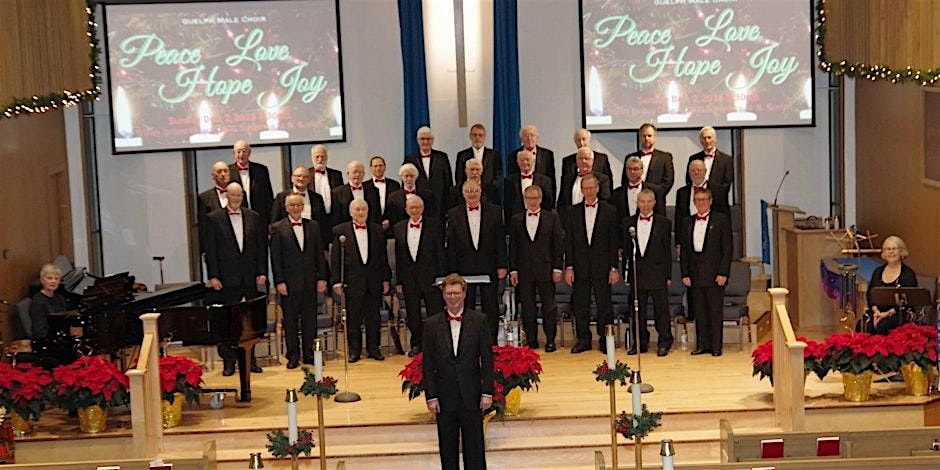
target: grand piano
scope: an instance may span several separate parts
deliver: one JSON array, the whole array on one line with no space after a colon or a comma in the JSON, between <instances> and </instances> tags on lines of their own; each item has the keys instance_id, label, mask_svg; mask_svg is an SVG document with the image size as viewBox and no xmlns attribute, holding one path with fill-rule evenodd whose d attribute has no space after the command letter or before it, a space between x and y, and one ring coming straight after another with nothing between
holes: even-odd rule
<instances>
[{"instance_id":1,"label":"grand piano","mask_svg":"<svg viewBox=\"0 0 940 470\"><path fill-rule=\"evenodd\" d=\"M253 345L265 334L267 323L267 296L260 292L258 297L233 304L224 305L217 302L217 296L202 283L192 282L153 292L135 292L134 277L126 273L96 278L92 284L84 286L80 295L67 291L66 298L70 311L49 316L51 340L48 353L68 363L78 355L101 354L122 355L126 348L139 346L143 337L142 323L138 317L144 313L157 312L161 314L158 324L161 340L196 346L228 345L242 347L247 352L238 358L240 386L239 401L246 402L251 400L249 355Z\"/></svg>"}]
</instances>

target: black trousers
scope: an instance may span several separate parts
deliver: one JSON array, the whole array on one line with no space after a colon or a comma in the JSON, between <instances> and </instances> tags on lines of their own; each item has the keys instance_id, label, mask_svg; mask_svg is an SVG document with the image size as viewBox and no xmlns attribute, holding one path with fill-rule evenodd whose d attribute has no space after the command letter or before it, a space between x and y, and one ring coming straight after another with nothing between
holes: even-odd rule
<instances>
[{"instance_id":1,"label":"black trousers","mask_svg":"<svg viewBox=\"0 0 940 470\"><path fill-rule=\"evenodd\" d=\"M382 294L348 288L345 292L346 297L347 315L346 333L348 344L349 354L360 354L362 349L362 335L361 330L364 323L365 326L366 348L368 354L378 354L380 343L380 329L381 325L379 312L382 302Z\"/></svg>"},{"instance_id":2,"label":"black trousers","mask_svg":"<svg viewBox=\"0 0 940 470\"><path fill-rule=\"evenodd\" d=\"M523 328L526 335L528 346L535 348L539 347L537 315L538 309L536 299L536 293L541 301L541 312L543 320L543 329L547 343L554 343L557 329L557 313L554 284L550 281L540 281L520 277L516 289L521 308Z\"/></svg>"},{"instance_id":3,"label":"black trousers","mask_svg":"<svg viewBox=\"0 0 940 470\"><path fill-rule=\"evenodd\" d=\"M423 339L423 324L424 320L421 314L421 302L424 301L427 315L431 316L444 310L442 294L440 289L430 283L425 284L411 283L404 283L402 288L407 316L406 322L411 335L410 347L415 348L421 348Z\"/></svg>"},{"instance_id":4,"label":"black trousers","mask_svg":"<svg viewBox=\"0 0 940 470\"><path fill-rule=\"evenodd\" d=\"M650 298L652 299L654 314L654 322L658 337L657 346L668 348L672 346L674 340L671 329L670 314L668 308L668 294L666 288L658 289L637 289L638 298L639 320L638 325L634 325L634 316L632 308L632 298L633 294L631 290L631 308L629 314L629 322L634 326L627 334L632 336L626 339L626 344L631 344L634 340L637 326L639 326L640 336L639 349L647 349L649 343L650 333L647 325L646 314Z\"/></svg>"},{"instance_id":5,"label":"black trousers","mask_svg":"<svg viewBox=\"0 0 940 470\"><path fill-rule=\"evenodd\" d=\"M283 316L282 322L284 330L286 347L287 351L286 356L288 360L299 360L312 361L313 355L312 350L317 331L316 325L317 321L317 314L316 310L318 302L317 293L314 286L288 286L288 295L280 297ZM302 336L302 340L298 340L298 330Z\"/></svg>"},{"instance_id":6,"label":"black trousers","mask_svg":"<svg viewBox=\"0 0 940 470\"><path fill-rule=\"evenodd\" d=\"M463 441L463 470L486 470L482 413L480 409L470 410L458 404L457 406L441 407L441 411L437 416L437 427L441 465L442 470L459 470L459 439Z\"/></svg>"},{"instance_id":7,"label":"black trousers","mask_svg":"<svg viewBox=\"0 0 940 470\"><path fill-rule=\"evenodd\" d=\"M498 282L494 280L489 283L480 285L468 285L467 294L464 301L465 309L476 309L476 302L477 292L479 292L480 298L481 311L486 314L493 344L496 344L499 325L499 298L497 286Z\"/></svg>"},{"instance_id":8,"label":"black trousers","mask_svg":"<svg viewBox=\"0 0 940 470\"><path fill-rule=\"evenodd\" d=\"M572 296L574 308L576 334L579 345L591 346L592 340L592 335L590 331L591 301L591 293L593 292L597 309L596 328L599 338L603 338L605 331L605 326L613 323L611 292L611 287L608 281L608 274L601 276L593 276L589 273L583 273L575 271Z\"/></svg>"},{"instance_id":9,"label":"black trousers","mask_svg":"<svg viewBox=\"0 0 940 470\"><path fill-rule=\"evenodd\" d=\"M691 289L694 293L693 298L696 308L696 318L695 322L696 332L696 349L705 350L710 350L714 352L721 351L723 343L723 327L722 329L724 287L715 286L697 287L693 284Z\"/></svg>"},{"instance_id":10,"label":"black trousers","mask_svg":"<svg viewBox=\"0 0 940 470\"><path fill-rule=\"evenodd\" d=\"M228 287L223 284L223 290L214 292L207 296L213 302L220 302L227 305L237 303L247 299L254 298L262 294L256 286L244 287ZM225 365L234 364L238 358L242 357L244 348L228 345L218 345L217 350ZM250 356L252 366L256 362L253 346Z\"/></svg>"}]
</instances>

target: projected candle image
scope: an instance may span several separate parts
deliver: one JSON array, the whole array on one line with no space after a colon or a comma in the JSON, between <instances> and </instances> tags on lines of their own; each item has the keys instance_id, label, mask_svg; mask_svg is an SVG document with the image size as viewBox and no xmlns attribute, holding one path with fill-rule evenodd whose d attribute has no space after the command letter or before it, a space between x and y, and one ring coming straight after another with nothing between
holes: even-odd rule
<instances>
[{"instance_id":1,"label":"projected candle image","mask_svg":"<svg viewBox=\"0 0 940 470\"><path fill-rule=\"evenodd\" d=\"M212 134L212 109L210 105L206 100L202 100L198 107L197 114L197 118L199 125L199 133L191 135L189 139L189 143L217 143L221 141L222 135L221 133Z\"/></svg>"},{"instance_id":2,"label":"projected candle image","mask_svg":"<svg viewBox=\"0 0 940 470\"><path fill-rule=\"evenodd\" d=\"M812 119L813 115L812 104L813 93L812 80L811 78L807 78L804 83L803 88L803 95L806 105L806 109L800 110L800 119L808 120Z\"/></svg>"},{"instance_id":3,"label":"projected candle image","mask_svg":"<svg viewBox=\"0 0 940 470\"><path fill-rule=\"evenodd\" d=\"M666 94L666 105L667 113L661 114L657 117L657 123L686 123L691 113L682 114L679 112L680 108L680 90L676 81L670 81L667 87Z\"/></svg>"},{"instance_id":4,"label":"projected candle image","mask_svg":"<svg viewBox=\"0 0 940 470\"><path fill-rule=\"evenodd\" d=\"M142 145L142 138L134 136L132 112L130 102L123 87L117 87L114 102L114 122L116 134L121 137L114 137L114 143L115 147L134 147Z\"/></svg>"},{"instance_id":5,"label":"projected candle image","mask_svg":"<svg viewBox=\"0 0 940 470\"><path fill-rule=\"evenodd\" d=\"M335 96L331 104L332 113L335 121L336 122L336 126L331 127L329 132L331 136L343 136L343 123L342 102L340 96Z\"/></svg>"},{"instance_id":6,"label":"projected candle image","mask_svg":"<svg viewBox=\"0 0 940 470\"><path fill-rule=\"evenodd\" d=\"M603 93L603 86L598 72L595 66L591 66L589 74L588 85L588 94L589 110L590 114L586 116L586 123L589 125L603 125L612 123L612 117L604 114Z\"/></svg>"},{"instance_id":7,"label":"projected candle image","mask_svg":"<svg viewBox=\"0 0 940 470\"><path fill-rule=\"evenodd\" d=\"M265 119L267 129L260 132L259 137L261 140L284 139L289 138L289 133L279 129L279 121L280 107L276 93L270 93L265 101L264 109Z\"/></svg>"},{"instance_id":8,"label":"projected candle image","mask_svg":"<svg viewBox=\"0 0 940 470\"><path fill-rule=\"evenodd\" d=\"M734 94L734 105L735 111L727 113L726 119L729 121L753 121L757 119L756 113L747 112L748 87L747 80L743 74L739 74L735 80L733 92Z\"/></svg>"}]
</instances>

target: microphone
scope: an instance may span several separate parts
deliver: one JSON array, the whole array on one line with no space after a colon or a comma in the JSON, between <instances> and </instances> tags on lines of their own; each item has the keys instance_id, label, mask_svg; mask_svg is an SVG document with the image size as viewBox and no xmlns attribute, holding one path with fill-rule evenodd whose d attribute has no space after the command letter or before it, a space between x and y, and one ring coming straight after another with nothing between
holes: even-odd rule
<instances>
[{"instance_id":1,"label":"microphone","mask_svg":"<svg viewBox=\"0 0 940 470\"><path fill-rule=\"evenodd\" d=\"M773 202L773 206L777 206L777 202L779 194L779 193L786 178L789 174L789 170L787 170L781 179L776 190L775 195Z\"/></svg>"},{"instance_id":2,"label":"microphone","mask_svg":"<svg viewBox=\"0 0 940 470\"><path fill-rule=\"evenodd\" d=\"M631 226L628 230L630 237L634 239L637 237L637 233L636 228Z\"/></svg>"},{"instance_id":3,"label":"microphone","mask_svg":"<svg viewBox=\"0 0 940 470\"><path fill-rule=\"evenodd\" d=\"M345 245L347 238L345 235L341 235L340 234L339 239L340 244Z\"/></svg>"}]
</instances>

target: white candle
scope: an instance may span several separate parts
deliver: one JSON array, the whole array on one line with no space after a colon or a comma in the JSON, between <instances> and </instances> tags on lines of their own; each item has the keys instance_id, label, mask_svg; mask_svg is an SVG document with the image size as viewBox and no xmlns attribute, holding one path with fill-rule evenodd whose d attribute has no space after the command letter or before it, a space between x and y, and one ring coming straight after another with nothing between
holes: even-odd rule
<instances>
[{"instance_id":1,"label":"white candle","mask_svg":"<svg viewBox=\"0 0 940 470\"><path fill-rule=\"evenodd\" d=\"M116 90L114 112L115 124L117 132L122 138L130 138L134 137L132 112L130 102L123 87L119 86Z\"/></svg>"},{"instance_id":2,"label":"white candle","mask_svg":"<svg viewBox=\"0 0 940 470\"><path fill-rule=\"evenodd\" d=\"M631 385L631 391L632 401L633 417L634 425L636 424L638 418L642 413L642 400L641 383L635 383Z\"/></svg>"},{"instance_id":3,"label":"white candle","mask_svg":"<svg viewBox=\"0 0 940 470\"><path fill-rule=\"evenodd\" d=\"M662 457L662 466L663 470L674 470L673 460L673 456L669 455Z\"/></svg>"},{"instance_id":4,"label":"white candle","mask_svg":"<svg viewBox=\"0 0 940 470\"><path fill-rule=\"evenodd\" d=\"M678 86L675 81L671 81L668 85L667 90L667 112L671 114L677 114L679 111L679 91Z\"/></svg>"},{"instance_id":5,"label":"white candle","mask_svg":"<svg viewBox=\"0 0 940 470\"><path fill-rule=\"evenodd\" d=\"M318 349L314 351L314 361L315 377L318 382L322 380L323 376L323 360L322 351Z\"/></svg>"},{"instance_id":6,"label":"white candle","mask_svg":"<svg viewBox=\"0 0 940 470\"><path fill-rule=\"evenodd\" d=\"M200 104L198 108L198 118L200 129L200 133L204 134L208 134L212 132L212 113L210 105L207 101L203 100Z\"/></svg>"},{"instance_id":7,"label":"white candle","mask_svg":"<svg viewBox=\"0 0 940 470\"><path fill-rule=\"evenodd\" d=\"M266 123L268 130L278 130L279 124L279 108L276 94L270 93L265 103Z\"/></svg>"},{"instance_id":8,"label":"white candle","mask_svg":"<svg viewBox=\"0 0 940 470\"><path fill-rule=\"evenodd\" d=\"M297 402L288 402L287 407L288 420L289 442L292 444L296 443L298 438L297 415Z\"/></svg>"},{"instance_id":9,"label":"white candle","mask_svg":"<svg viewBox=\"0 0 940 470\"><path fill-rule=\"evenodd\" d=\"M739 74L735 82L734 105L736 112L745 112L747 108L747 103L748 87L746 78L741 74Z\"/></svg>"},{"instance_id":10,"label":"white candle","mask_svg":"<svg viewBox=\"0 0 940 470\"><path fill-rule=\"evenodd\" d=\"M607 335L605 339L606 339L606 350L608 366L610 369L614 369L616 366L616 351L614 339L614 335Z\"/></svg>"}]
</instances>

